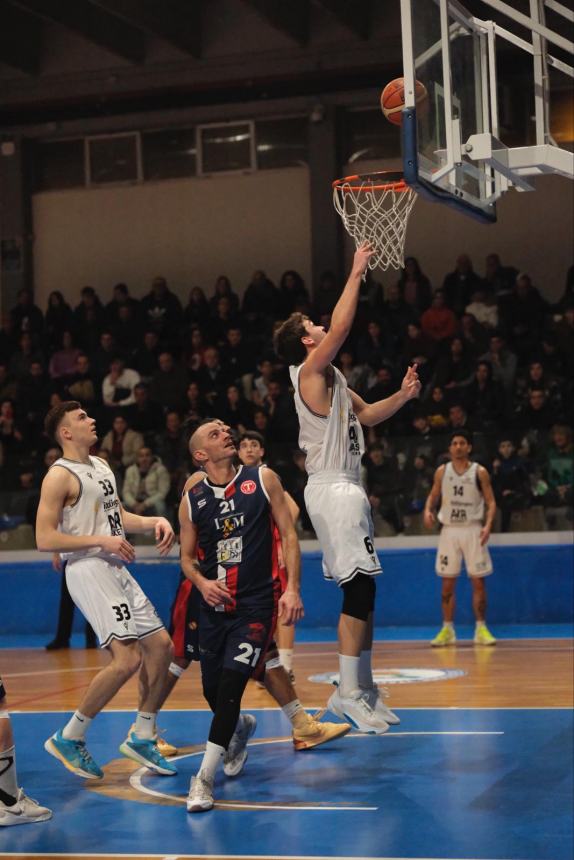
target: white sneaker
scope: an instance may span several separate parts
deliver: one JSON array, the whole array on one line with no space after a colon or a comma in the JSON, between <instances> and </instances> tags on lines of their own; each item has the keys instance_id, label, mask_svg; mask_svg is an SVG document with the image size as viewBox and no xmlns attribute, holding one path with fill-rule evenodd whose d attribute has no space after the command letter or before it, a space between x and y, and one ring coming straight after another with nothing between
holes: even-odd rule
<instances>
[{"instance_id":1,"label":"white sneaker","mask_svg":"<svg viewBox=\"0 0 574 860\"><path fill-rule=\"evenodd\" d=\"M10 807L0 803L0 826L7 826L41 822L49 820L52 816L52 811L45 807L41 806L33 799L25 795L23 788L18 788L17 803Z\"/></svg>"},{"instance_id":2,"label":"white sneaker","mask_svg":"<svg viewBox=\"0 0 574 860\"><path fill-rule=\"evenodd\" d=\"M370 688L365 690L368 696L368 702L375 713L381 717L384 721L390 725L396 725L400 724L400 718L385 704L384 699L390 696L386 688L380 688L375 684Z\"/></svg>"},{"instance_id":3,"label":"white sneaker","mask_svg":"<svg viewBox=\"0 0 574 860\"><path fill-rule=\"evenodd\" d=\"M328 701L328 709L338 716L353 724L358 731L366 733L382 734L389 730L389 724L373 708L369 702L369 693L361 690L354 691L349 697L342 697L337 688Z\"/></svg>"},{"instance_id":4,"label":"white sneaker","mask_svg":"<svg viewBox=\"0 0 574 860\"><path fill-rule=\"evenodd\" d=\"M186 803L188 813L194 813L211 810L214 806L213 789L213 779L208 778L206 774L200 771L197 776L193 777L190 784L190 788Z\"/></svg>"},{"instance_id":5,"label":"white sneaker","mask_svg":"<svg viewBox=\"0 0 574 860\"><path fill-rule=\"evenodd\" d=\"M247 748L247 743L250 737L254 734L257 723L256 719L253 715L247 714L240 714L236 728L223 759L223 769L226 776L237 776L243 768L248 756Z\"/></svg>"}]
</instances>

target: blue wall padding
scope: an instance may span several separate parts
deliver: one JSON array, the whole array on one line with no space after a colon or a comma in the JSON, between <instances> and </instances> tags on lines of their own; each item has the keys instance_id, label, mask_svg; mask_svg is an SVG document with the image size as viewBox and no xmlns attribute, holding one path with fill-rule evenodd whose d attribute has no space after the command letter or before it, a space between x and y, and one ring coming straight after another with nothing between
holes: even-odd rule
<instances>
[{"instance_id":1,"label":"blue wall padding","mask_svg":"<svg viewBox=\"0 0 574 860\"><path fill-rule=\"evenodd\" d=\"M495 571L487 582L488 618L493 623L568 623L574 619L574 550L568 545L491 547ZM440 618L440 580L434 573L435 549L387 549L380 554L385 573L377 579L376 624L386 626L424 626L436 623ZM0 559L0 633L54 633L59 605L60 575L53 571L48 560L14 564L2 564ZM334 626L341 606L342 592L331 582L326 582L322 577L320 552L304 553L302 585L305 613L302 625L309 627ZM130 568L166 623L179 575L178 563L170 560L153 563L135 563ZM458 586L456 620L462 624L472 622L470 586L464 573ZM77 612L73 629L80 631L83 625Z\"/></svg>"}]
</instances>

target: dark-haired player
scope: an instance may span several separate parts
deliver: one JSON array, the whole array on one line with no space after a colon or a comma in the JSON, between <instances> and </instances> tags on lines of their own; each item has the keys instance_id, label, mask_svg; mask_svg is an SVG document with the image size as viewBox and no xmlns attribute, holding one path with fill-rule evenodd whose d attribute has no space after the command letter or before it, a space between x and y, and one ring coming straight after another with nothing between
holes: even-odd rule
<instances>
[{"instance_id":1,"label":"dark-haired player","mask_svg":"<svg viewBox=\"0 0 574 860\"><path fill-rule=\"evenodd\" d=\"M482 466L470 460L472 448L472 437L468 431L461 429L451 433L449 448L450 462L440 466L435 472L433 485L424 507L424 524L429 529L436 523L435 510L440 500L438 519L442 526L436 558L436 572L442 579L442 601L443 627L430 644L435 647L443 647L457 642L453 624L455 605L455 587L463 559L472 584L473 594L472 600L476 623L474 643L490 646L495 645L496 641L485 624L486 602L486 588L485 577L492 573L492 564L487 545L496 512L496 504L488 471Z\"/></svg>"},{"instance_id":2,"label":"dark-haired player","mask_svg":"<svg viewBox=\"0 0 574 860\"><path fill-rule=\"evenodd\" d=\"M106 648L112 660L93 678L71 720L44 743L46 750L76 775L89 779L100 779L105 775L86 748L85 735L93 719L140 667L140 699L135 725L119 748L124 755L160 774L173 775L177 769L158 752L156 744L156 718L165 678L172 654L172 643L155 609L123 564L134 560L135 550L126 538L126 532L155 531L159 553L166 555L174 541L173 529L164 517L145 517L124 511L118 496L114 475L105 460L88 454L97 439L95 422L75 400L56 405L46 416L45 431L62 447L63 455L51 467L43 480L36 524L36 538L39 551L59 553L66 561L66 581L72 598L98 636L101 648Z\"/></svg>"}]
</instances>

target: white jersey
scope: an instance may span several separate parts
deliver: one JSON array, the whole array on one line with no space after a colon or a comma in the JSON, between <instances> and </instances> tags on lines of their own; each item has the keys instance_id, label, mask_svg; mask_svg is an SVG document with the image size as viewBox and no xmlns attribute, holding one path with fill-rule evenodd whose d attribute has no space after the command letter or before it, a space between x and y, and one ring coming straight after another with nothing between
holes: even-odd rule
<instances>
[{"instance_id":1,"label":"white jersey","mask_svg":"<svg viewBox=\"0 0 574 860\"><path fill-rule=\"evenodd\" d=\"M59 529L62 533L76 536L99 535L125 536L120 510L120 501L113 472L105 461L97 457L90 457L90 463L87 464L61 457L50 468L64 468L73 474L77 480L79 491L77 499L73 505L64 507ZM107 558L117 563L119 557L105 553L97 546L85 550L61 553L62 558L69 561L88 556Z\"/></svg>"},{"instance_id":2,"label":"white jersey","mask_svg":"<svg viewBox=\"0 0 574 860\"><path fill-rule=\"evenodd\" d=\"M364 440L362 428L354 412L345 377L337 368L331 366L333 377L331 407L328 416L323 416L310 409L301 396L299 377L302 365L290 367L290 374L294 389L295 404L299 422L299 446L306 454L306 470L310 476L326 472L347 473L350 479L360 483L361 459L364 453Z\"/></svg>"},{"instance_id":3,"label":"white jersey","mask_svg":"<svg viewBox=\"0 0 574 860\"><path fill-rule=\"evenodd\" d=\"M455 471L453 464L449 462L446 466L443 476L441 487L441 505L438 515L439 521L444 525L464 526L483 522L484 515L484 498L478 483L478 463L472 462L462 476Z\"/></svg>"}]
</instances>

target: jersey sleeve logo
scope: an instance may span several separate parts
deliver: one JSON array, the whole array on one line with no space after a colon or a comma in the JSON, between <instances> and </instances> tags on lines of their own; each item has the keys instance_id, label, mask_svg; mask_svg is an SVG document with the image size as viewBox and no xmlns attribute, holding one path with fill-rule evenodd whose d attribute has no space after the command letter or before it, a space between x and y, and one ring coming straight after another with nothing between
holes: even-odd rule
<instances>
[{"instance_id":1,"label":"jersey sleeve logo","mask_svg":"<svg viewBox=\"0 0 574 860\"><path fill-rule=\"evenodd\" d=\"M243 494L248 495L253 494L256 490L256 485L254 481L250 480L245 480L240 486L240 490Z\"/></svg>"}]
</instances>

